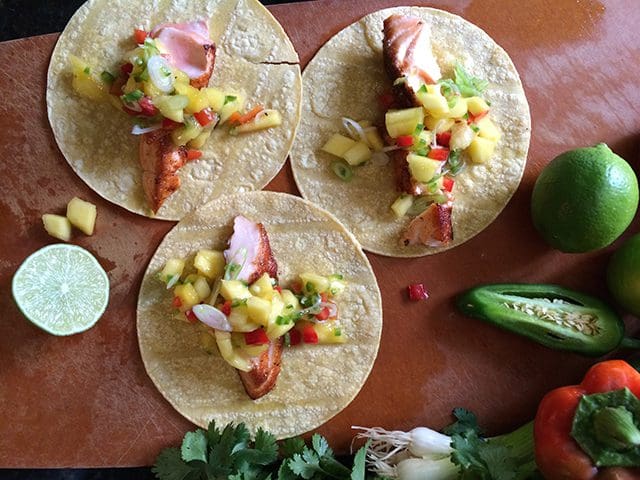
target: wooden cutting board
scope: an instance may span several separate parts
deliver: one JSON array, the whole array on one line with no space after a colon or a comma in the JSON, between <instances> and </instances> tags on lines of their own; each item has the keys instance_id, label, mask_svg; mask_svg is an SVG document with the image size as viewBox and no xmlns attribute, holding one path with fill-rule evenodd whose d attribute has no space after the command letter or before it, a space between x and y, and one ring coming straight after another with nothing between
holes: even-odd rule
<instances>
[{"instance_id":1,"label":"wooden cutting board","mask_svg":"<svg viewBox=\"0 0 640 480\"><path fill-rule=\"evenodd\" d=\"M488 32L511 56L522 77L531 108L533 135L525 176L512 201L494 223L474 239L454 250L418 259L395 259L369 255L381 287L384 307L384 329L379 355L371 376L352 405L319 429L341 453L348 450L352 424L407 429L421 424L439 428L449 422L451 408L462 405L476 412L489 434L507 431L531 419L542 395L553 387L578 381L593 360L549 350L456 313L452 299L465 288L485 282L555 282L608 298L603 277L605 265L614 246L592 254L570 255L551 250L536 234L529 218L529 200L534 181L545 164L563 150L605 141L637 169L640 126L640 37L640 12L634 0L612 2L537 0L526 2L495 0L416 1L460 14ZM0 232L0 467L127 466L151 464L162 447L178 444L185 431L195 428L172 409L148 379L139 355L135 326L135 304L143 272L158 243L174 224L136 216L101 199L74 174L57 149L46 117L45 88L47 64L57 34L0 43L0 218L5 225ZM21 261L36 249L55 241L43 231L40 218L44 212L63 213L68 200L76 195L97 204L99 215L95 236L74 235L73 242L90 249L108 272L112 286L109 307L97 326L85 333L58 339L42 332L23 319L10 297L10 279ZM331 35L365 14L400 2L389 0L362 1L324 0L269 7L290 35L304 66ZM288 163L267 189L297 193ZM408 302L404 288L412 282L424 282L431 296L427 302ZM626 317L630 333L640 328L636 318ZM637 220L625 235L639 230Z\"/></svg>"}]
</instances>

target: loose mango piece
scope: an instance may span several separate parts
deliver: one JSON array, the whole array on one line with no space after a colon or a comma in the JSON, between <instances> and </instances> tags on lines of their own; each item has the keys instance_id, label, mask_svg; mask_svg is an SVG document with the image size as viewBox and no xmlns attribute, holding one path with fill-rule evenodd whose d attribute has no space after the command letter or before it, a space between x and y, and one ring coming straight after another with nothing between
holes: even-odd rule
<instances>
[{"instance_id":1,"label":"loose mango piece","mask_svg":"<svg viewBox=\"0 0 640 480\"><path fill-rule=\"evenodd\" d=\"M77 197L74 197L68 202L66 215L72 225L79 229L87 235L92 235L94 230L97 213L97 210L95 205L89 202L83 200Z\"/></svg>"},{"instance_id":2,"label":"loose mango piece","mask_svg":"<svg viewBox=\"0 0 640 480\"><path fill-rule=\"evenodd\" d=\"M52 214L44 214L42 217L44 227L48 234L63 241L69 241L71 238L71 223L66 217Z\"/></svg>"}]
</instances>

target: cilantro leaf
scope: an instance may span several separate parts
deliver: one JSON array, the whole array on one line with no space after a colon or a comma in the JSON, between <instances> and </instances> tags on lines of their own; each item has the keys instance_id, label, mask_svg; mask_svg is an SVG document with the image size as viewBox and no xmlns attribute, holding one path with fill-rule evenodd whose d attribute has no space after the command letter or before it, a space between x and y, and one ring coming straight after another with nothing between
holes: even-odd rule
<instances>
[{"instance_id":1,"label":"cilantro leaf","mask_svg":"<svg viewBox=\"0 0 640 480\"><path fill-rule=\"evenodd\" d=\"M466 71L462 65L458 63L454 68L455 78L455 83L463 97L481 96L482 92L488 87L488 81L472 76Z\"/></svg>"},{"instance_id":2,"label":"cilantro leaf","mask_svg":"<svg viewBox=\"0 0 640 480\"><path fill-rule=\"evenodd\" d=\"M468 410L459 407L453 409L452 415L456 418L456 422L450 425L443 430L443 433L450 436L457 434L462 434L469 431L473 431L481 434L475 414Z\"/></svg>"},{"instance_id":3,"label":"cilantro leaf","mask_svg":"<svg viewBox=\"0 0 640 480\"><path fill-rule=\"evenodd\" d=\"M205 463L207 459L206 455L207 451L207 440L204 431L199 429L194 432L188 432L186 433L182 443L181 452L182 459L186 462L194 460L199 460Z\"/></svg>"},{"instance_id":4,"label":"cilantro leaf","mask_svg":"<svg viewBox=\"0 0 640 480\"><path fill-rule=\"evenodd\" d=\"M303 439L299 437L292 437L284 440L281 446L283 456L286 458L292 457L295 453L301 454L305 447L305 443Z\"/></svg>"},{"instance_id":5,"label":"cilantro leaf","mask_svg":"<svg viewBox=\"0 0 640 480\"><path fill-rule=\"evenodd\" d=\"M351 475L351 480L365 480L365 467L366 453L370 444L370 441L366 441L368 442L356 452L354 459L353 465L353 469Z\"/></svg>"},{"instance_id":6,"label":"cilantro leaf","mask_svg":"<svg viewBox=\"0 0 640 480\"><path fill-rule=\"evenodd\" d=\"M152 471L159 480L183 480L191 473L196 470L182 460L181 453L178 448L165 448L158 456L152 468Z\"/></svg>"},{"instance_id":7,"label":"cilantro leaf","mask_svg":"<svg viewBox=\"0 0 640 480\"><path fill-rule=\"evenodd\" d=\"M320 458L325 455L333 456L333 451L329 447L328 443L325 438L315 433L312 437L312 445L314 450Z\"/></svg>"},{"instance_id":8,"label":"cilantro leaf","mask_svg":"<svg viewBox=\"0 0 640 480\"><path fill-rule=\"evenodd\" d=\"M305 447L304 451L300 454L296 454L289 460L288 464L293 473L307 480L311 479L316 473L321 471L319 464L319 459L316 453L308 448Z\"/></svg>"}]
</instances>

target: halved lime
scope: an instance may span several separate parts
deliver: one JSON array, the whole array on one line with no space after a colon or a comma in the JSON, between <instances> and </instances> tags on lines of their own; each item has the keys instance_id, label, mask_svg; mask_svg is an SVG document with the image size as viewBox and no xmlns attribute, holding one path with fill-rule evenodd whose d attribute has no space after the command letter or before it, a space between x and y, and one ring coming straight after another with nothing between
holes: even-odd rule
<instances>
[{"instance_id":1,"label":"halved lime","mask_svg":"<svg viewBox=\"0 0 640 480\"><path fill-rule=\"evenodd\" d=\"M84 331L93 326L105 311L109 296L109 280L104 270L92 254L80 247L68 244L53 244L36 251L25 260L15 273L12 282L12 294L19 308L26 317L37 326L54 335L70 335Z\"/></svg>"}]
</instances>

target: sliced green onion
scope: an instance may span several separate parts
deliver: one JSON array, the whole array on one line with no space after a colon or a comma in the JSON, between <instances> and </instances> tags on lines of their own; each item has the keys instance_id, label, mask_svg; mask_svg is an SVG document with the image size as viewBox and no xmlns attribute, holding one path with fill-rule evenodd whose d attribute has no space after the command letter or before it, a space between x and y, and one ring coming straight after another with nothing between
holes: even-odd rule
<instances>
[{"instance_id":1,"label":"sliced green onion","mask_svg":"<svg viewBox=\"0 0 640 480\"><path fill-rule=\"evenodd\" d=\"M461 172L465 166L465 162L461 159L461 150L454 150L450 152L447 162L447 170L450 175L455 176Z\"/></svg>"},{"instance_id":2,"label":"sliced green onion","mask_svg":"<svg viewBox=\"0 0 640 480\"><path fill-rule=\"evenodd\" d=\"M120 97L124 103L132 103L137 101L142 98L145 94L140 90L138 89L123 95Z\"/></svg>"},{"instance_id":3,"label":"sliced green onion","mask_svg":"<svg viewBox=\"0 0 640 480\"><path fill-rule=\"evenodd\" d=\"M116 77L114 75L107 71L102 71L104 72L101 72L100 76L103 82L107 84L111 84L115 81Z\"/></svg>"},{"instance_id":4,"label":"sliced green onion","mask_svg":"<svg viewBox=\"0 0 640 480\"><path fill-rule=\"evenodd\" d=\"M90 73L90 66L89 68L88 66L84 68L83 72L87 75L91 74Z\"/></svg>"},{"instance_id":5,"label":"sliced green onion","mask_svg":"<svg viewBox=\"0 0 640 480\"><path fill-rule=\"evenodd\" d=\"M345 161L341 160L336 160L331 163L331 168L336 175L344 182L350 182L353 176L353 172L351 168Z\"/></svg>"},{"instance_id":6,"label":"sliced green onion","mask_svg":"<svg viewBox=\"0 0 640 480\"><path fill-rule=\"evenodd\" d=\"M418 89L418 93L427 93L427 88L425 84L424 84Z\"/></svg>"},{"instance_id":7,"label":"sliced green onion","mask_svg":"<svg viewBox=\"0 0 640 480\"><path fill-rule=\"evenodd\" d=\"M470 124L470 128L475 132L479 132L480 128L476 125L474 124Z\"/></svg>"},{"instance_id":8,"label":"sliced green onion","mask_svg":"<svg viewBox=\"0 0 640 480\"><path fill-rule=\"evenodd\" d=\"M416 126L416 127L414 131L413 136L417 137L422 133L424 129L424 125L420 123Z\"/></svg>"},{"instance_id":9,"label":"sliced green onion","mask_svg":"<svg viewBox=\"0 0 640 480\"><path fill-rule=\"evenodd\" d=\"M236 101L237 97L238 96L228 95L224 97L224 101L223 105L225 105L228 103L230 103Z\"/></svg>"},{"instance_id":10,"label":"sliced green onion","mask_svg":"<svg viewBox=\"0 0 640 480\"><path fill-rule=\"evenodd\" d=\"M438 185L439 181L442 176L442 174L437 174L439 175L436 175L430 180L425 184L427 188L427 191L432 194L437 192L438 190Z\"/></svg>"}]
</instances>

